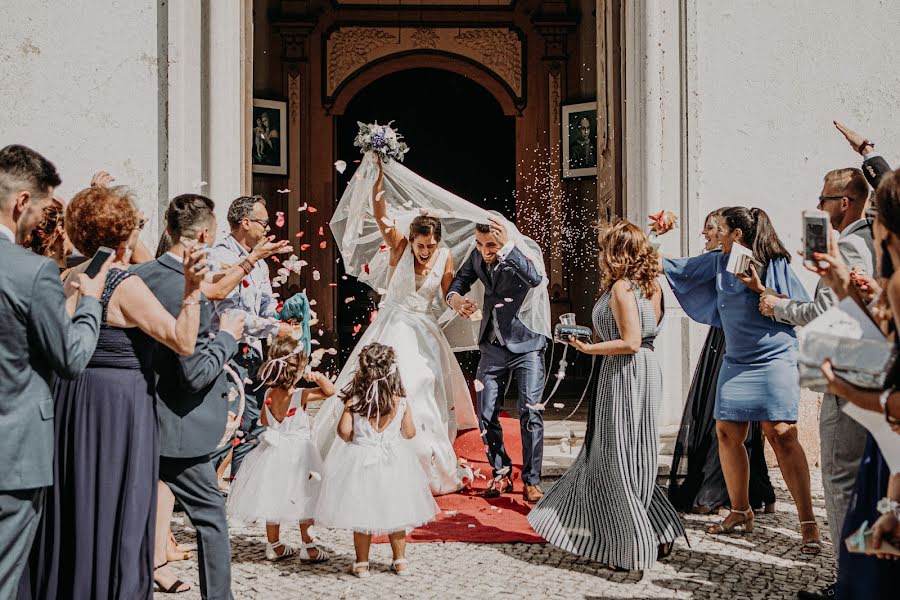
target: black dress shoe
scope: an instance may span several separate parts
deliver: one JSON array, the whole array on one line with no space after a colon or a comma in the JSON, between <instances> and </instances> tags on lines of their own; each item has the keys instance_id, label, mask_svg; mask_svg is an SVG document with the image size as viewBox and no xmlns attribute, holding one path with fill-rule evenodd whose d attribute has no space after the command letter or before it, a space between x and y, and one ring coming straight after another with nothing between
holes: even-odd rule
<instances>
[{"instance_id":1,"label":"black dress shoe","mask_svg":"<svg viewBox=\"0 0 900 600\"><path fill-rule=\"evenodd\" d=\"M797 595L799 600L833 600L836 596L836 583L833 583L822 589L814 592L804 591L799 591Z\"/></svg>"}]
</instances>

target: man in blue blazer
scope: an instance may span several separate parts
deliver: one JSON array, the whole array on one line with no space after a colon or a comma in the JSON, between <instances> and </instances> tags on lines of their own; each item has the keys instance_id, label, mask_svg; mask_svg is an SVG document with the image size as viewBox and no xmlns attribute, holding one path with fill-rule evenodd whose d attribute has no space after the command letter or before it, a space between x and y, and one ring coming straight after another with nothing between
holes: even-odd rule
<instances>
[{"instance_id":1,"label":"man in blue blazer","mask_svg":"<svg viewBox=\"0 0 900 600\"><path fill-rule=\"evenodd\" d=\"M495 497L512 490L511 461L504 447L502 430L499 418L503 405L503 396L509 376L515 376L519 391L518 409L523 450L523 465L522 478L525 485L523 496L527 502L536 502L543 496L539 485L543 454L543 412L530 407L541 401L544 381L544 352L547 342L546 337L527 328L519 318L518 313L529 290L540 285L543 278L537 269L509 238L507 230L499 219L491 219L489 224L477 224L476 229L476 249L460 267L450 286L446 300L450 307L465 318L471 317L479 307L465 297L476 280L481 280L485 287L484 310L479 335L480 360L476 376L484 388L476 391L478 417L487 447L488 458L493 468L494 478L484 497Z\"/></svg>"},{"instance_id":2,"label":"man in blue blazer","mask_svg":"<svg viewBox=\"0 0 900 600\"><path fill-rule=\"evenodd\" d=\"M43 219L43 209L50 204L54 189L61 181L53 164L36 152L23 146L11 145L0 150L0 316L0 421L3 433L0 437L0 548L0 598L14 598L41 516L45 491L53 482L54 406L50 388L54 376L74 378L86 367L95 350L101 319L101 297L110 260L93 280L81 273L78 280L81 298L71 319L65 308L66 301L56 262L26 250L19 245Z\"/></svg>"},{"instance_id":3,"label":"man in blue blazer","mask_svg":"<svg viewBox=\"0 0 900 600\"><path fill-rule=\"evenodd\" d=\"M226 429L228 396L231 386L223 368L225 364L238 350L237 341L243 333L243 315L223 315L217 331L211 328L212 307L204 295L201 300L201 315L196 346L193 355L184 357L157 343L154 350L154 362L158 416L160 432L160 479L167 484L184 508L197 532L201 596L205 599L231 600L231 551L223 495L219 492L215 466L211 455L220 443ZM173 241L171 250L154 261L133 267L133 272L143 280L165 308L175 317L180 312L183 300L184 277L182 258L186 242L213 244L216 228L213 200L194 194L185 194L172 200L166 212L167 230ZM157 568L155 579L160 588L175 591L186 589L168 569ZM159 556L165 547L166 531L157 531L157 567L164 565L165 555ZM171 515L161 515L157 522L167 523Z\"/></svg>"}]
</instances>

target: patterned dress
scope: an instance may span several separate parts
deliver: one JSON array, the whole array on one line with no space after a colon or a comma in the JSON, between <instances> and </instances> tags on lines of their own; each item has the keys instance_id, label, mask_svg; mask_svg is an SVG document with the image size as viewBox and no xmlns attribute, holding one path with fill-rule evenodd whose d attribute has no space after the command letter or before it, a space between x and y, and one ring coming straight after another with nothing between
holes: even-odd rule
<instances>
[{"instance_id":1,"label":"patterned dress","mask_svg":"<svg viewBox=\"0 0 900 600\"><path fill-rule=\"evenodd\" d=\"M685 535L685 530L674 508L656 482L658 465L657 414L661 398L662 376L653 348L653 341L661 329L650 301L634 286L642 332L642 348L634 355L604 356L598 372L597 392L592 403L585 442L576 460L560 481L549 490L527 518L533 529L549 542L569 552L600 562L631 570L641 570L651 567L657 559L658 546ZM592 319L601 342L621 338L610 304L611 292L606 292L594 307Z\"/></svg>"}]
</instances>

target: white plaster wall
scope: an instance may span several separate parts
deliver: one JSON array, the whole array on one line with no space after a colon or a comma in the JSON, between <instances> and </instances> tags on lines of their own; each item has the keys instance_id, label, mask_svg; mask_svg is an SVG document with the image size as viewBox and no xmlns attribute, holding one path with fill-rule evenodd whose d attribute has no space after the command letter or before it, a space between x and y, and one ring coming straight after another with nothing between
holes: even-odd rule
<instances>
[{"instance_id":1,"label":"white plaster wall","mask_svg":"<svg viewBox=\"0 0 900 600\"><path fill-rule=\"evenodd\" d=\"M156 247L160 181L165 177L165 165L159 154L157 1L151 0L61 2L57 0L4 0L0 32L0 79L4 88L0 101L0 145L19 143L32 147L56 164L62 176L61 194L66 198L88 185L93 172L106 169L116 177L116 184L126 184L136 191L142 210L151 218L143 237L152 247Z\"/></svg>"}]
</instances>

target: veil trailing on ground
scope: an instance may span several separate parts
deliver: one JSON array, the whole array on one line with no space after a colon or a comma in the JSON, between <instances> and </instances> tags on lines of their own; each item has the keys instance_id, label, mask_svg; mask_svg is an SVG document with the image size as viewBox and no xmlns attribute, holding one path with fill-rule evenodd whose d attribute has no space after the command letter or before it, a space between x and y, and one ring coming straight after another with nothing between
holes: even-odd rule
<instances>
[{"instance_id":1,"label":"veil trailing on ground","mask_svg":"<svg viewBox=\"0 0 900 600\"><path fill-rule=\"evenodd\" d=\"M457 269L475 248L475 225L497 216L445 190L420 176L396 161L387 161L383 163L385 193L380 200L386 202L387 216L402 235L408 235L409 225L415 217L423 213L440 219L442 226L441 245L449 248ZM390 251L385 246L371 209L372 191L378 175L378 165L372 153L367 152L340 200L330 224L348 274L356 277L383 295L387 287ZM548 281L541 249L534 241L524 235L507 219L499 217L506 226L510 239L534 265L543 278L543 282L528 292L519 313L519 320L533 332L551 338ZM480 322L459 317L438 298L433 309L451 346L456 351L477 349ZM468 295L481 308L487 310L483 305L484 286L478 280Z\"/></svg>"}]
</instances>

